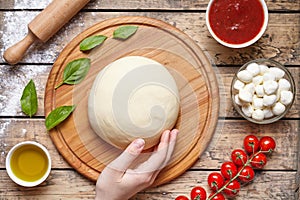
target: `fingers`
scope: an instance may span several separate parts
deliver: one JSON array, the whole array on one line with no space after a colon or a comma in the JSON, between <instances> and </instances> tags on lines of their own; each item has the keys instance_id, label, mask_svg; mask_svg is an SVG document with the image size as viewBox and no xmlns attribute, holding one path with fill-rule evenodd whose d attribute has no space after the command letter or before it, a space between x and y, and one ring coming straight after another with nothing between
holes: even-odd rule
<instances>
[{"instance_id":1,"label":"fingers","mask_svg":"<svg viewBox=\"0 0 300 200\"><path fill-rule=\"evenodd\" d=\"M168 163L172 155L175 148L175 147L177 136L179 132L177 129L173 129L170 134L169 144L168 147L168 151L167 156L164 163L164 166Z\"/></svg>"},{"instance_id":2,"label":"fingers","mask_svg":"<svg viewBox=\"0 0 300 200\"><path fill-rule=\"evenodd\" d=\"M145 141L142 139L136 139L129 145L123 153L108 165L109 168L120 172L123 173L125 172L138 156L139 156L143 149L145 145Z\"/></svg>"},{"instance_id":3,"label":"fingers","mask_svg":"<svg viewBox=\"0 0 300 200\"><path fill-rule=\"evenodd\" d=\"M179 132L177 129L173 129L170 134L170 137L169 142L167 155L165 160L163 164L162 165L161 170L162 168L162 167L166 166L172 156L173 152L174 151L176 142L177 136ZM160 170L157 170L152 176L152 181L154 181L158 174L159 174Z\"/></svg>"},{"instance_id":4,"label":"fingers","mask_svg":"<svg viewBox=\"0 0 300 200\"><path fill-rule=\"evenodd\" d=\"M171 156L175 146L177 134L178 134L178 130L175 129L171 131L167 130L163 132L159 145L157 147L156 151L152 153L152 154L147 161L141 164L135 171L144 173L158 171L156 170L161 170L169 160Z\"/></svg>"}]
</instances>

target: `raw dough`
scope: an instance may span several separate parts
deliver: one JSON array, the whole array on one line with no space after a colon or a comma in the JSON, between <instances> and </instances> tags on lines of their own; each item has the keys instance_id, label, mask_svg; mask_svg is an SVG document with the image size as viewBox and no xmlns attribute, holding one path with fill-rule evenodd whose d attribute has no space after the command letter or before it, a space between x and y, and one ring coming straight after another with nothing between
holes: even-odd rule
<instances>
[{"instance_id":1,"label":"raw dough","mask_svg":"<svg viewBox=\"0 0 300 200\"><path fill-rule=\"evenodd\" d=\"M88 114L90 123L94 131L104 140L115 147L123 149L127 147L130 142L137 138L142 138L146 141L145 149L152 147L158 143L163 130L170 129L175 125L179 111L179 93L175 81L172 76L164 66L157 62L151 59L139 56L127 56L119 59L110 64L100 71L95 80L89 95L88 108Z\"/></svg>"}]
</instances>

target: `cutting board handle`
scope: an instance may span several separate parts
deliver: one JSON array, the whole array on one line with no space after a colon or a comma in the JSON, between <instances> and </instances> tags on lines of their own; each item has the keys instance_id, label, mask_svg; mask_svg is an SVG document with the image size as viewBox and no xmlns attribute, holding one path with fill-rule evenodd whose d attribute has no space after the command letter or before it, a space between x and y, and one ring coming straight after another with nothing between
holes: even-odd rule
<instances>
[{"instance_id":1,"label":"cutting board handle","mask_svg":"<svg viewBox=\"0 0 300 200\"><path fill-rule=\"evenodd\" d=\"M25 38L20 41L6 50L3 55L4 59L10 64L15 64L19 62L23 57L25 54L27 50L37 39L37 38L29 29L28 33Z\"/></svg>"}]
</instances>

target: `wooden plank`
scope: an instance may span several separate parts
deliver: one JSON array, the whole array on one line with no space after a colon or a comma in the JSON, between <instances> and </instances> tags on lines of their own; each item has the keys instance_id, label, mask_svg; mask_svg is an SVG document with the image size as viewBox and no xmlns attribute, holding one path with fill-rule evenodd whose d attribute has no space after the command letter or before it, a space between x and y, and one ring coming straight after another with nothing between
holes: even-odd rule
<instances>
[{"instance_id":1,"label":"wooden plank","mask_svg":"<svg viewBox=\"0 0 300 200\"><path fill-rule=\"evenodd\" d=\"M34 199L93 199L95 194L95 187L94 183L83 178L72 170L53 170L47 180L40 186L33 188L26 188L15 185L9 178L4 170L0 170L0 198L13 200ZM296 172L266 171L256 171L255 180L251 183L242 187L238 196L234 199L238 200L259 199L294 199L296 185L295 182L295 176ZM167 200L174 199L179 195L189 195L190 190L196 185L200 185L206 188L207 192L209 192L206 180L211 171L188 171L180 177L160 187L148 189L137 194L132 200L150 200L154 199Z\"/></svg>"},{"instance_id":2,"label":"wooden plank","mask_svg":"<svg viewBox=\"0 0 300 200\"><path fill-rule=\"evenodd\" d=\"M37 88L38 100L38 111L36 116L44 116L44 100L45 86L47 81L48 75L52 67L51 65L18 65L15 67L4 65L0 65L0 75L6 80L0 82L0 116L26 116L22 113L19 101L21 97L23 89L30 79L33 79L35 83ZM221 100L221 104L220 117L235 117L239 118L241 116L234 110L230 96L230 87L232 78L238 69L238 67L229 66L227 67L222 67L214 68L216 74L218 75L220 84L219 84ZM300 93L298 92L295 97L295 101L290 111L286 116L286 118L300 118L299 106L300 108ZM300 67L296 66L294 67L288 67L294 78L296 84L296 88L300 88Z\"/></svg>"},{"instance_id":3,"label":"wooden plank","mask_svg":"<svg viewBox=\"0 0 300 200\"><path fill-rule=\"evenodd\" d=\"M258 126L244 120L219 120L219 123L215 133L208 147L191 169L211 169L215 170L219 169L222 163L229 160L231 152L235 149L243 149L242 142L245 136L249 134L254 134L260 137L267 135L275 138L277 145L276 150L268 159L268 163L264 169L269 170L296 170L298 163L297 159L298 153L299 129L300 122L296 120L280 120L275 126L271 124L267 125ZM33 140L39 142L48 148L52 157L53 165L52 167L62 169L71 168L58 153L47 132L44 125L44 119L0 119L0 145L1 157L0 168L4 168L5 156L11 147L19 142L27 140Z\"/></svg>"},{"instance_id":4,"label":"wooden plank","mask_svg":"<svg viewBox=\"0 0 300 200\"><path fill-rule=\"evenodd\" d=\"M289 14L269 13L269 25L263 37L256 43L248 48L238 49L231 49L218 44L209 34L205 24L205 13L164 12L81 12L62 29L51 39L45 44L39 43L33 46L22 61L24 63L53 63L63 48L67 44L77 35L84 30L98 22L109 18L127 15L141 15L156 18L167 22L175 26L190 36L210 57L214 59L214 63L225 65L229 64L240 65L250 60L260 58L271 58L284 64L291 65L300 65L300 60L298 56L300 53L300 45L299 41L300 35L300 13ZM3 54L4 50L24 37L27 32L27 25L39 12L32 11L21 11L19 12L1 12L3 26L0 26L0 31L3 35L0 44L0 53Z\"/></svg>"},{"instance_id":5,"label":"wooden plank","mask_svg":"<svg viewBox=\"0 0 300 200\"><path fill-rule=\"evenodd\" d=\"M117 9L123 10L128 9L167 10L199 10L203 11L206 10L208 0L183 0L179 1L171 0L173 1L163 0L141 0L143 1L134 0L120 1L117 3L112 5L111 0L104 0L100 1L92 0L86 7L85 9L106 9L110 10ZM42 9L48 5L52 0L34 1L34 2L27 0L18 1L10 0L0 1L0 8L5 9ZM278 1L266 0L267 5L270 11L276 11L287 11L294 10L296 11L300 9L300 3L296 0L284 0Z\"/></svg>"}]
</instances>

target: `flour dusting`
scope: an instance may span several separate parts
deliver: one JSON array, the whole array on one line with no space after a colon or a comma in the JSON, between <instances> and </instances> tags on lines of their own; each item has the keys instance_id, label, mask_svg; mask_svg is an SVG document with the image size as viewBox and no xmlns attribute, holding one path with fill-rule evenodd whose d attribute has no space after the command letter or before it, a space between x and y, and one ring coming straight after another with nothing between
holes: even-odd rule
<instances>
[{"instance_id":1,"label":"flour dusting","mask_svg":"<svg viewBox=\"0 0 300 200\"><path fill-rule=\"evenodd\" d=\"M28 8L30 5L30 9L44 9L52 0L35 1L29 0L15 0L14 3L14 8L17 9L21 9Z\"/></svg>"},{"instance_id":2,"label":"flour dusting","mask_svg":"<svg viewBox=\"0 0 300 200\"><path fill-rule=\"evenodd\" d=\"M23 115L21 108L20 99L22 95L23 90L31 78L35 83L37 92L39 99L44 99L40 96L44 95L45 85L46 78L41 77L41 75L48 75L49 69L50 71L51 66L38 65L40 66L19 66L14 68L5 66L0 66L0 76L5 77L5 81L0 81L0 116L10 116ZM43 110L42 102L39 102L39 109Z\"/></svg>"},{"instance_id":3,"label":"flour dusting","mask_svg":"<svg viewBox=\"0 0 300 200\"><path fill-rule=\"evenodd\" d=\"M7 131L6 131L10 124L11 120L6 120L8 121L0 121L0 162L3 163L5 162L6 152L7 154L6 148L7 150L7 144L5 140L7 137Z\"/></svg>"}]
</instances>

